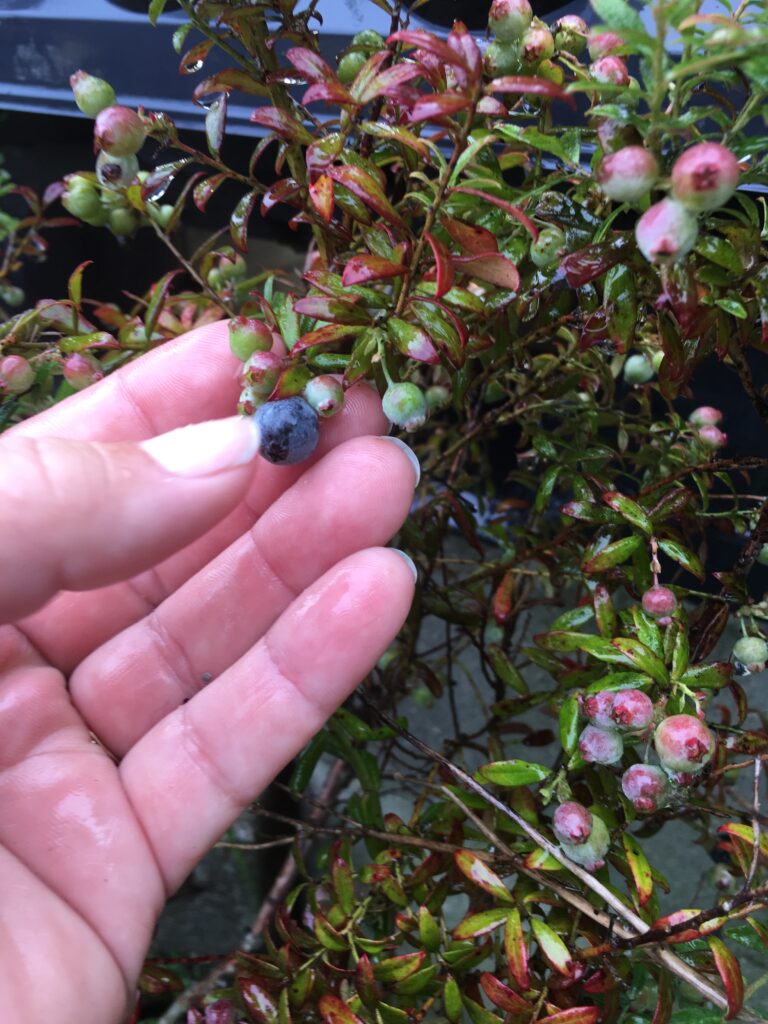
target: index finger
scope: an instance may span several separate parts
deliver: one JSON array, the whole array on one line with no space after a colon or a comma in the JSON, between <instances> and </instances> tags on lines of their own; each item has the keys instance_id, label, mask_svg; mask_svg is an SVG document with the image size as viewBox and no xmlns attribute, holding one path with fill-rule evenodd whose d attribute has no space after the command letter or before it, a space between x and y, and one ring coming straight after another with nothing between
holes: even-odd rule
<instances>
[{"instance_id":1,"label":"index finger","mask_svg":"<svg viewBox=\"0 0 768 1024\"><path fill-rule=\"evenodd\" d=\"M142 440L185 424L226 417L235 411L240 388L237 377L239 362L229 349L227 319L195 329L150 351L84 391L68 398L8 432L32 437L49 436L79 440L118 441Z\"/></svg>"}]
</instances>

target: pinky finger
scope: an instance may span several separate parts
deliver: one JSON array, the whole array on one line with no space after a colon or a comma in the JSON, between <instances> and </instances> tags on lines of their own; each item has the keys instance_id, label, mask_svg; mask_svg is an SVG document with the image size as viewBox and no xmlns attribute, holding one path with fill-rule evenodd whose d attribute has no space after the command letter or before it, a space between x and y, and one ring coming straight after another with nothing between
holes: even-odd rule
<instances>
[{"instance_id":1,"label":"pinky finger","mask_svg":"<svg viewBox=\"0 0 768 1024\"><path fill-rule=\"evenodd\" d=\"M403 624L410 608L414 585L413 570L397 551L379 548L362 551L344 559L295 600L255 647L200 693L153 728L131 750L119 768L126 791L151 845L169 893L175 890L197 862L288 761L304 746L374 665Z\"/></svg>"}]
</instances>

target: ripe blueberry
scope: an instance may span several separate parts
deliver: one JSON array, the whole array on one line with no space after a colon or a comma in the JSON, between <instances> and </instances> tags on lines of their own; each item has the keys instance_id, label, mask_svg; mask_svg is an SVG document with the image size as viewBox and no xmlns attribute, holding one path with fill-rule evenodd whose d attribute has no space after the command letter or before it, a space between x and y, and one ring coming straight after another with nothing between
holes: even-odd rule
<instances>
[{"instance_id":1,"label":"ripe blueberry","mask_svg":"<svg viewBox=\"0 0 768 1024\"><path fill-rule=\"evenodd\" d=\"M317 415L303 398L296 396L267 403L256 411L255 420L260 432L260 454L270 462L280 465L292 465L303 461L311 456L316 449L319 439L319 425Z\"/></svg>"}]
</instances>

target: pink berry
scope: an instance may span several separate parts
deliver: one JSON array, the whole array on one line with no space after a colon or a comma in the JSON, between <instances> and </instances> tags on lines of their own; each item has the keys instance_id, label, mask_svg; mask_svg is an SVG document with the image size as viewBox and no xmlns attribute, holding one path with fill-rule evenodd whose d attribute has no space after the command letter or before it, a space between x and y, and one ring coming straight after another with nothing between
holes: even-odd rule
<instances>
[{"instance_id":1,"label":"pink berry","mask_svg":"<svg viewBox=\"0 0 768 1024\"><path fill-rule=\"evenodd\" d=\"M604 865L604 858L610 846L610 835L606 826L602 819L595 814L592 818L592 832L586 841L578 844L561 841L561 847L564 853L572 860L589 870L596 870Z\"/></svg>"},{"instance_id":2,"label":"pink berry","mask_svg":"<svg viewBox=\"0 0 768 1024\"><path fill-rule=\"evenodd\" d=\"M667 800L669 789L669 782L663 770L656 766L644 764L634 764L624 772L621 783L623 792L627 799L631 802L635 809L644 812L652 812L661 808Z\"/></svg>"},{"instance_id":3,"label":"pink berry","mask_svg":"<svg viewBox=\"0 0 768 1024\"><path fill-rule=\"evenodd\" d=\"M94 133L96 147L112 156L129 156L138 152L145 140L146 132L144 124L138 114L130 108L118 105L113 105L102 110L96 118Z\"/></svg>"},{"instance_id":4,"label":"pink berry","mask_svg":"<svg viewBox=\"0 0 768 1024\"><path fill-rule=\"evenodd\" d=\"M536 67L544 60L549 58L554 54L555 46L553 36L547 28L541 27L531 27L525 33L520 43L519 56L524 66L528 68Z\"/></svg>"},{"instance_id":5,"label":"pink berry","mask_svg":"<svg viewBox=\"0 0 768 1024\"><path fill-rule=\"evenodd\" d=\"M614 32L609 31L597 33L593 31L589 33L588 40L589 56L591 61L596 61L610 54L617 49L623 46L625 41L621 36Z\"/></svg>"},{"instance_id":6,"label":"pink berry","mask_svg":"<svg viewBox=\"0 0 768 1024\"><path fill-rule=\"evenodd\" d=\"M591 835L593 824L593 818L590 812L581 803L570 801L559 805L554 814L553 823L553 830L559 841L579 845L586 842Z\"/></svg>"},{"instance_id":7,"label":"pink berry","mask_svg":"<svg viewBox=\"0 0 768 1024\"><path fill-rule=\"evenodd\" d=\"M642 594L642 606L644 611L653 618L661 621L663 625L667 625L667 621L677 609L678 603L676 596L669 588L656 584Z\"/></svg>"},{"instance_id":8,"label":"pink berry","mask_svg":"<svg viewBox=\"0 0 768 1024\"><path fill-rule=\"evenodd\" d=\"M612 84L622 86L628 86L630 81L627 66L622 58L614 56L607 56L597 59L590 67L590 76L600 84Z\"/></svg>"},{"instance_id":9,"label":"pink berry","mask_svg":"<svg viewBox=\"0 0 768 1024\"><path fill-rule=\"evenodd\" d=\"M585 762L609 765L617 763L623 754L623 740L619 733L613 730L600 728L589 724L582 732L579 739L579 750Z\"/></svg>"},{"instance_id":10,"label":"pink berry","mask_svg":"<svg viewBox=\"0 0 768 1024\"><path fill-rule=\"evenodd\" d=\"M716 426L712 425L707 425L700 428L697 433L699 438L708 448L717 449L724 447L727 443L727 435Z\"/></svg>"},{"instance_id":11,"label":"pink berry","mask_svg":"<svg viewBox=\"0 0 768 1024\"><path fill-rule=\"evenodd\" d=\"M585 695L582 701L582 710L592 725L607 729L615 728L611 713L615 696L613 692L605 690Z\"/></svg>"},{"instance_id":12,"label":"pink berry","mask_svg":"<svg viewBox=\"0 0 768 1024\"><path fill-rule=\"evenodd\" d=\"M628 146L604 157L598 166L596 174L596 180L603 193L609 198L619 202L634 203L645 197L657 180L659 171L657 161L651 152L642 146Z\"/></svg>"},{"instance_id":13,"label":"pink berry","mask_svg":"<svg viewBox=\"0 0 768 1024\"><path fill-rule=\"evenodd\" d=\"M719 410L710 406L702 406L695 409L688 417L688 422L695 427L701 427L715 425L719 424L723 418L723 413Z\"/></svg>"},{"instance_id":14,"label":"pink berry","mask_svg":"<svg viewBox=\"0 0 768 1024\"><path fill-rule=\"evenodd\" d=\"M636 225L635 232L637 244L645 258L653 263L672 262L680 259L690 251L695 243L698 235L698 225L695 218L682 204L673 199L666 198L654 204L641 216Z\"/></svg>"},{"instance_id":15,"label":"pink berry","mask_svg":"<svg viewBox=\"0 0 768 1024\"><path fill-rule=\"evenodd\" d=\"M632 731L640 731L646 729L653 720L654 708L653 704L649 697L640 690L630 689L617 692L610 714L616 727L621 730Z\"/></svg>"},{"instance_id":16,"label":"pink berry","mask_svg":"<svg viewBox=\"0 0 768 1024\"><path fill-rule=\"evenodd\" d=\"M94 357L85 353L74 353L66 357L62 365L62 372L65 379L75 390L81 390L103 378L104 374L99 361Z\"/></svg>"},{"instance_id":17,"label":"pink berry","mask_svg":"<svg viewBox=\"0 0 768 1024\"><path fill-rule=\"evenodd\" d=\"M35 380L35 372L27 359L19 355L9 355L0 359L0 389L8 394L20 394L29 390Z\"/></svg>"},{"instance_id":18,"label":"pink berry","mask_svg":"<svg viewBox=\"0 0 768 1024\"><path fill-rule=\"evenodd\" d=\"M656 729L654 736L655 749L664 767L671 772L692 773L698 772L711 760L715 745L714 736L707 726L693 715L679 714L663 720Z\"/></svg>"},{"instance_id":19,"label":"pink berry","mask_svg":"<svg viewBox=\"0 0 768 1024\"><path fill-rule=\"evenodd\" d=\"M672 168L671 183L674 197L696 213L711 210L723 205L731 197L737 186L740 174L739 164L734 154L720 143L704 142L693 146L680 156Z\"/></svg>"}]
</instances>

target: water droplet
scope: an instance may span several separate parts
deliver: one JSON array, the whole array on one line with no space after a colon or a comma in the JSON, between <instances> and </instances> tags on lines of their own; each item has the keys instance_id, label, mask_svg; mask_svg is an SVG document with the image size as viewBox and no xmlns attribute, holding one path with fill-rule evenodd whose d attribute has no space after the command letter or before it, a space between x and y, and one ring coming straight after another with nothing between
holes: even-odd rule
<instances>
[{"instance_id":1,"label":"water droplet","mask_svg":"<svg viewBox=\"0 0 768 1024\"><path fill-rule=\"evenodd\" d=\"M187 64L184 67L184 72L187 74L192 74L200 70L203 66L204 60L200 59Z\"/></svg>"}]
</instances>

